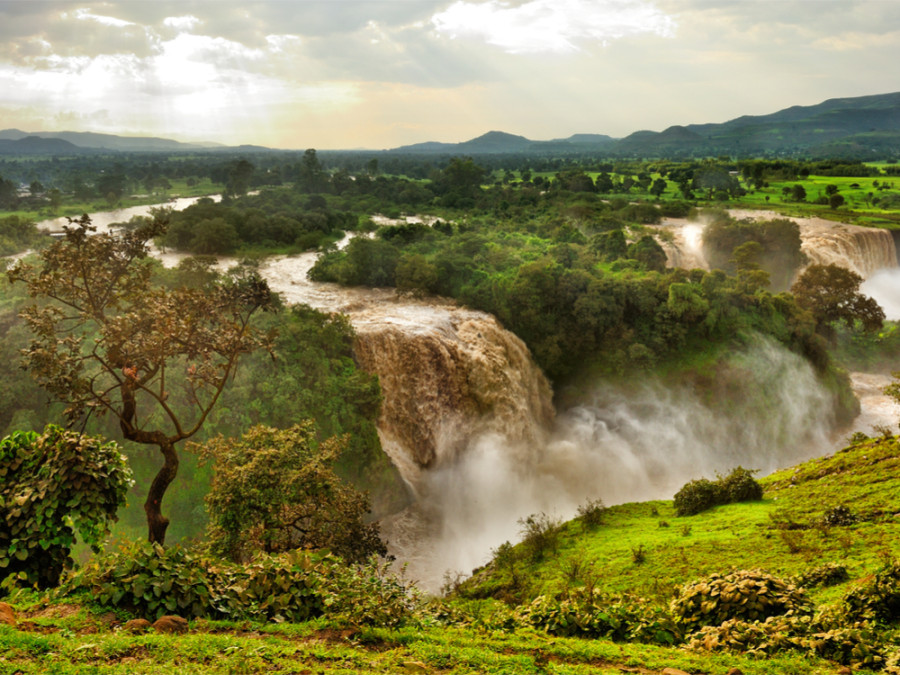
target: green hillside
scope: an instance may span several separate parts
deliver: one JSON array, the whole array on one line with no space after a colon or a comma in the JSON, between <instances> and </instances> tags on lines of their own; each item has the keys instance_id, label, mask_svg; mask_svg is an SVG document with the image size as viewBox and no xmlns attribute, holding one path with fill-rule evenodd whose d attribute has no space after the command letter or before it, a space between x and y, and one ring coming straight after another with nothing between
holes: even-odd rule
<instances>
[{"instance_id":1,"label":"green hillside","mask_svg":"<svg viewBox=\"0 0 900 675\"><path fill-rule=\"evenodd\" d=\"M692 516L676 516L671 500L584 510L586 515L556 528L559 536L536 548L534 538L514 547L500 546L498 558L442 600L400 599L397 586L380 581L378 571L338 572L331 562L312 563L316 574L337 574L331 581L306 582L306 596L343 583L319 618L299 622L194 618L182 634L125 630L124 622L140 614L106 603L101 581L89 594L19 592L8 598L16 614L16 626L0 625L0 673L568 673L719 674L897 672L900 578L894 561L900 548L897 532L900 500L900 442L895 436L861 440L833 456L816 459L762 478L763 500L719 506ZM715 621L745 611L756 602L774 617L766 621ZM697 602L691 617L671 603L676 597ZM272 596L266 603L296 603L297 597ZM177 579L202 579L181 567ZM590 594L593 614L579 613ZM743 576L716 578L739 570L756 570ZM277 580L285 574L262 564ZM152 574L166 576L165 565ZM780 602L791 611L779 615Z\"/></svg>"}]
</instances>

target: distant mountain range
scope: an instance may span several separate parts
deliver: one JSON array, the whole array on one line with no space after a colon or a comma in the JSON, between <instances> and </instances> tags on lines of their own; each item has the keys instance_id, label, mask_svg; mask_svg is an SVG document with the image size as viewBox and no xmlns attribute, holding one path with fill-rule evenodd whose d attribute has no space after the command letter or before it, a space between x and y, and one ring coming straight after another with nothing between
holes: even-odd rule
<instances>
[{"instance_id":1,"label":"distant mountain range","mask_svg":"<svg viewBox=\"0 0 900 675\"><path fill-rule=\"evenodd\" d=\"M15 129L0 130L0 154L29 155L60 155L93 154L115 152L184 152L236 150L251 151L265 151L270 149L260 146L244 146L232 147L214 143L186 143L168 139L152 137L132 137L86 132L38 132L30 133Z\"/></svg>"},{"instance_id":2,"label":"distant mountain range","mask_svg":"<svg viewBox=\"0 0 900 675\"><path fill-rule=\"evenodd\" d=\"M754 156L763 155L805 155L834 157L900 154L900 92L888 94L828 100L814 106L796 106L764 116L744 116L720 124L697 124L670 127L661 132L638 131L620 139L591 134L578 134L565 139L533 141L524 137L495 131L462 143L424 143L396 148L390 152L403 153L445 153L474 155L497 154L559 154L567 152L576 154L601 153L621 157L702 157L720 155Z\"/></svg>"},{"instance_id":3,"label":"distant mountain range","mask_svg":"<svg viewBox=\"0 0 900 675\"><path fill-rule=\"evenodd\" d=\"M795 106L768 115L740 117L726 122L673 126L661 131L637 131L622 139L599 134L576 134L567 138L539 141L500 131L493 131L461 143L428 142L398 147L380 153L432 155L498 155L502 154L556 156L665 157L750 156L792 156L876 158L900 155L900 92L887 94L828 100L814 106ZM15 129L0 131L0 155L62 155L121 152L262 152L270 149L259 146L226 146L209 143L185 143L162 138L132 137L80 132L50 132L28 133Z\"/></svg>"}]
</instances>

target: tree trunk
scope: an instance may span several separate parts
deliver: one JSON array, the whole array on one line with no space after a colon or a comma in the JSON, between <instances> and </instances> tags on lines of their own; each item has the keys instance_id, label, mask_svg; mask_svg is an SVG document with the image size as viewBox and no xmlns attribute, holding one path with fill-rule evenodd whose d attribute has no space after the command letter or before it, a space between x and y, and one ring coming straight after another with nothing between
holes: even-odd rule
<instances>
[{"instance_id":1,"label":"tree trunk","mask_svg":"<svg viewBox=\"0 0 900 675\"><path fill-rule=\"evenodd\" d=\"M168 487L177 475L179 461L173 440L160 431L147 431L136 428L133 423L135 417L136 405L133 380L129 375L122 384L123 411L120 416L120 427L126 439L147 445L157 445L164 458L164 463L151 484L144 506L148 524L148 540L152 543L164 544L169 519L162 515L161 508L163 498Z\"/></svg>"},{"instance_id":2,"label":"tree trunk","mask_svg":"<svg viewBox=\"0 0 900 675\"><path fill-rule=\"evenodd\" d=\"M148 538L151 543L164 544L166 531L170 521L167 517L163 516L161 510L163 497L168 487L177 475L179 460L173 444L166 438L164 442L158 443L159 448L165 459L164 465L156 475L150 487L144 506L148 524Z\"/></svg>"}]
</instances>

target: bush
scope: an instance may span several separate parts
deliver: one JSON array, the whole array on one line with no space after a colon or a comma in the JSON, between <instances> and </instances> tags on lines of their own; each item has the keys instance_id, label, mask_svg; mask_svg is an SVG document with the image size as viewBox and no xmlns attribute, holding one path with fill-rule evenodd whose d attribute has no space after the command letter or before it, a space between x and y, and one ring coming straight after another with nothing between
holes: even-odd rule
<instances>
[{"instance_id":1,"label":"bush","mask_svg":"<svg viewBox=\"0 0 900 675\"><path fill-rule=\"evenodd\" d=\"M601 524L606 508L601 499L596 499L592 500L588 500L577 508L578 517L586 529L591 530L596 528Z\"/></svg>"},{"instance_id":2,"label":"bush","mask_svg":"<svg viewBox=\"0 0 900 675\"><path fill-rule=\"evenodd\" d=\"M277 429L259 425L251 428L239 440L220 437L210 440L201 450L203 457L215 459L215 473L206 501L210 516L208 535L210 549L235 561L247 561L255 552L276 553L300 548L327 549L351 562L363 562L373 554L386 555L386 546L380 537L377 524L366 522L370 507L368 497L340 479L333 470L333 464L344 448L346 439L330 439L318 443L312 422L307 421L287 429Z\"/></svg>"},{"instance_id":3,"label":"bush","mask_svg":"<svg viewBox=\"0 0 900 675\"><path fill-rule=\"evenodd\" d=\"M844 565L833 563L827 563L818 567L814 568L795 578L796 585L806 588L813 588L819 586L830 587L847 581L849 577L846 567Z\"/></svg>"},{"instance_id":4,"label":"bush","mask_svg":"<svg viewBox=\"0 0 900 675\"><path fill-rule=\"evenodd\" d=\"M694 515L721 504L761 500L763 495L762 486L752 477L755 472L739 466L726 476L713 481L702 479L691 481L683 486L674 497L674 504L677 515L681 516Z\"/></svg>"},{"instance_id":5,"label":"bush","mask_svg":"<svg viewBox=\"0 0 900 675\"><path fill-rule=\"evenodd\" d=\"M756 471L747 470L739 466L724 478L720 477L718 482L721 484L724 494L727 503L734 503L750 501L758 501L762 499L763 495L763 491L762 487L753 477Z\"/></svg>"},{"instance_id":6,"label":"bush","mask_svg":"<svg viewBox=\"0 0 900 675\"><path fill-rule=\"evenodd\" d=\"M208 558L177 546L166 548L143 542L124 547L117 553L95 559L66 581L60 589L61 595L89 592L92 600L101 606L122 609L134 615L152 619L172 612L190 619L198 617L238 620L278 620L301 621L325 615L350 624L392 627L404 623L411 615L416 599L399 579L389 574L387 565L370 562L364 565L349 565L331 554L294 551L276 556L259 556L244 566Z\"/></svg>"},{"instance_id":7,"label":"bush","mask_svg":"<svg viewBox=\"0 0 900 675\"><path fill-rule=\"evenodd\" d=\"M731 619L738 619L750 621L760 621L772 616L809 613L811 606L805 594L793 584L758 570L740 570L724 576L716 574L684 586L671 605L672 613L687 627L717 626Z\"/></svg>"},{"instance_id":8,"label":"bush","mask_svg":"<svg viewBox=\"0 0 900 675\"><path fill-rule=\"evenodd\" d=\"M612 596L584 589L580 589L562 598L539 596L529 604L519 609L518 618L522 621L553 635L598 638L604 637L617 640L670 645L681 641L683 635L676 622L667 611L651 604L644 599L631 596Z\"/></svg>"},{"instance_id":9,"label":"bush","mask_svg":"<svg viewBox=\"0 0 900 675\"><path fill-rule=\"evenodd\" d=\"M117 509L124 504L127 491L132 484L132 474L118 445L98 437L90 437L49 424L41 435L34 432L16 432L0 440L0 580L11 576L14 582L48 588L56 585L62 572L74 564L70 554L78 533L83 541L96 550L117 518Z\"/></svg>"},{"instance_id":10,"label":"bush","mask_svg":"<svg viewBox=\"0 0 900 675\"><path fill-rule=\"evenodd\" d=\"M879 571L871 581L851 592L845 596L842 605L845 614L849 620L869 620L884 624L894 624L900 621L900 563L895 562L888 565Z\"/></svg>"},{"instance_id":11,"label":"bush","mask_svg":"<svg viewBox=\"0 0 900 675\"><path fill-rule=\"evenodd\" d=\"M732 619L717 626L707 626L689 637L688 648L694 650L739 652L764 657L788 650L797 650L856 668L877 669L884 663L883 651L884 645L880 635L870 626L864 624L826 629L808 616L781 616L768 618L764 621L747 621L739 619Z\"/></svg>"},{"instance_id":12,"label":"bush","mask_svg":"<svg viewBox=\"0 0 900 675\"><path fill-rule=\"evenodd\" d=\"M699 479L691 481L684 485L674 497L674 508L678 516L686 516L698 514L717 505L725 503L723 491L720 484L706 479Z\"/></svg>"},{"instance_id":13,"label":"bush","mask_svg":"<svg viewBox=\"0 0 900 675\"><path fill-rule=\"evenodd\" d=\"M544 559L546 555L555 552L558 547L563 525L559 520L551 518L543 513L531 515L518 521L523 536L522 543L524 547L528 552L530 559L534 562L538 562Z\"/></svg>"},{"instance_id":14,"label":"bush","mask_svg":"<svg viewBox=\"0 0 900 675\"><path fill-rule=\"evenodd\" d=\"M821 524L827 527L844 526L848 526L855 523L859 520L852 512L850 508L845 505L840 505L832 508L825 512L821 519Z\"/></svg>"}]
</instances>

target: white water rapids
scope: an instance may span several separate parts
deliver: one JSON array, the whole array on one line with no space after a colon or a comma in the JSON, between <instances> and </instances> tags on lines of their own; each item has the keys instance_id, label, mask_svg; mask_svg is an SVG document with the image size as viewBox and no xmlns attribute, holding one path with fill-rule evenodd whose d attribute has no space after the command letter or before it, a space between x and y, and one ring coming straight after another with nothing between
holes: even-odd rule
<instances>
[{"instance_id":1,"label":"white water rapids","mask_svg":"<svg viewBox=\"0 0 900 675\"><path fill-rule=\"evenodd\" d=\"M730 470L738 465L767 472L838 448L852 429L870 432L873 425L894 425L900 411L879 391L888 378L861 374L852 376L864 410L852 428L829 436L833 423L828 396L805 361L763 338L739 355L736 367L743 383L764 393L758 400L719 392L732 408L716 412L690 384L664 386L651 378L628 388L600 384L572 408L554 414L550 388L522 342L486 314L462 308L442 299L416 300L399 296L393 289L357 289L308 281L317 253L269 258L260 271L288 303L305 303L322 311L346 313L358 334L357 356L364 368L379 375L385 398L379 428L382 444L411 488L416 503L381 523L393 553L409 566L409 575L428 590L437 591L445 571L467 572L489 560L492 550L505 541L519 539L519 520L540 511L557 518L570 518L586 500L600 498L607 504L671 497L685 481ZM164 263L172 265L182 256L166 254Z\"/></svg>"}]
</instances>

